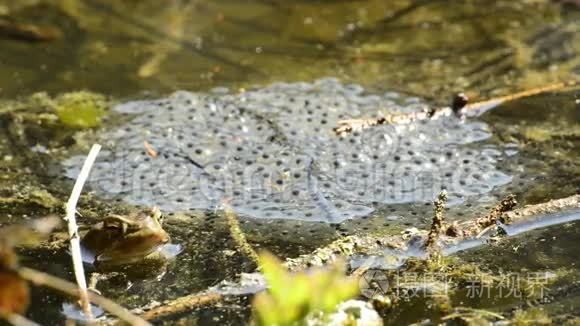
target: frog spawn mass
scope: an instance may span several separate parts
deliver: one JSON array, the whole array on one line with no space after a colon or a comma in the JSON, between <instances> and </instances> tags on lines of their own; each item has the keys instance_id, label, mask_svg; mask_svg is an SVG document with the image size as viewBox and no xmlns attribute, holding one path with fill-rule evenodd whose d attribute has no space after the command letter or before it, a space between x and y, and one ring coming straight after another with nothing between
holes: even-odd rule
<instances>
[{"instance_id":1,"label":"frog spawn mass","mask_svg":"<svg viewBox=\"0 0 580 326\"><path fill-rule=\"evenodd\" d=\"M499 171L497 166L504 156L502 151L487 141L491 135L486 124L476 120L451 117L400 125L380 126L342 137L336 136L332 129L342 119L415 112L427 106L416 98L405 97L397 93L369 94L359 85L341 83L334 79L323 79L310 83L279 83L234 94L218 88L209 93L178 92L165 99L127 102L114 107L118 112L134 116L126 125L106 132L102 137L105 147L91 173L91 184L101 195L119 198L130 203L149 206L156 205L165 211L184 211L198 209L214 209L223 202L227 202L239 215L255 218L278 218L335 223L368 215L380 205L430 202L443 188L449 192L451 205L490 192L493 188L510 182L511 177ZM68 176L75 179L84 157L77 156L63 162Z\"/></svg>"}]
</instances>

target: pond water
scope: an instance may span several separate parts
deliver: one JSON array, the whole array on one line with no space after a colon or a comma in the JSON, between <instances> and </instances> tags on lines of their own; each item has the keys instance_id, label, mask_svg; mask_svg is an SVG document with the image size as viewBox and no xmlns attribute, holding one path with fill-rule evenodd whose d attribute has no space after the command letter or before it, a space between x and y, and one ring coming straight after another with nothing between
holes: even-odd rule
<instances>
[{"instance_id":1,"label":"pond water","mask_svg":"<svg viewBox=\"0 0 580 326\"><path fill-rule=\"evenodd\" d=\"M520 204L534 204L580 192L579 108L580 96L574 88L510 102L478 116L460 118L454 116L397 126L380 126L338 138L332 130L339 120L416 112L426 107L448 106L454 93L462 91L479 100L577 77L580 71L579 6L575 1L376 1L259 1L138 1L88 0L51 1L33 0L0 2L0 18L60 30L60 38L42 43L0 33L0 98L6 101L25 100L32 93L45 92L52 96L80 89L107 95L115 104L98 128L79 130L63 128L47 120L15 119L8 110L0 109L0 168L3 174L2 197L16 197L41 188L65 200L91 142L104 144L88 184L90 195L81 202L97 213L86 217L87 224L125 205L158 206L168 215L164 227L183 251L160 270L113 277L98 284L104 295L131 308L203 290L223 280L254 269L254 264L236 250L224 220L214 210L227 202L238 215L244 233L255 249L267 249L284 258L307 253L346 234L395 234L408 227L427 228L433 215L432 201L443 188L449 192L446 218L460 221L482 214L508 193L515 193ZM562 286L577 282L578 267L570 263L579 234L576 222L564 228L551 227L523 240L521 235L505 245L529 248L509 259L510 271L570 269ZM237 324L249 319L248 300L243 298L181 316L189 322L204 324ZM71 280L70 259L64 250L28 249L21 252L22 263ZM35 288L28 316L37 321L62 320L63 297L51 291ZM0 225L51 212L41 205L0 203ZM499 248L485 248L460 254L465 261L475 261L495 271L508 260ZM557 318L578 313L578 291L569 286L569 293L544 306ZM386 322L415 322L432 315L422 302L383 316ZM517 305L512 301L484 300L470 305L505 313ZM33 114L46 113L40 105L29 109ZM560 298L569 309L556 309Z\"/></svg>"}]
</instances>

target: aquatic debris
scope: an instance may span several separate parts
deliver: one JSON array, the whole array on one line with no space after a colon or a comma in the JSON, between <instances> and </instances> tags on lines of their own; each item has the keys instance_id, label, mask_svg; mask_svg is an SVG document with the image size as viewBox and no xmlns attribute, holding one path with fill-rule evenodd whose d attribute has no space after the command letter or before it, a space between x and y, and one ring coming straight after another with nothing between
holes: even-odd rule
<instances>
[{"instance_id":1,"label":"aquatic debris","mask_svg":"<svg viewBox=\"0 0 580 326\"><path fill-rule=\"evenodd\" d=\"M510 211L517 205L517 201L515 195L509 194L488 213L488 215L481 217L476 220L476 224L478 225L480 230L484 229L490 226L496 225L504 213Z\"/></svg>"},{"instance_id":2,"label":"aquatic debris","mask_svg":"<svg viewBox=\"0 0 580 326\"><path fill-rule=\"evenodd\" d=\"M62 38L63 35L61 30L55 27L49 26L40 26L32 24L26 24L13 21L0 17L0 37L13 39L21 41L32 42L39 42L54 41Z\"/></svg>"},{"instance_id":3,"label":"aquatic debris","mask_svg":"<svg viewBox=\"0 0 580 326\"><path fill-rule=\"evenodd\" d=\"M80 293L77 285L46 273L29 268L23 267L18 268L18 275L22 278L38 286L44 286L67 294L74 297L79 297ZM115 315L125 322L131 325L148 326L151 325L141 318L131 313L126 309L120 306L114 302L93 292L88 292L88 294L90 301L102 307L102 308Z\"/></svg>"},{"instance_id":4,"label":"aquatic debris","mask_svg":"<svg viewBox=\"0 0 580 326\"><path fill-rule=\"evenodd\" d=\"M238 93L230 93L221 88L209 93L178 92L166 99L128 102L117 106L113 110L133 118L127 124L108 130L101 137L106 149L96 163L90 184L100 195L144 206L156 205L165 211L185 211L199 209L215 209L223 199L227 200L236 214L243 217L316 221L335 223L367 215L383 204L428 203L444 188L448 192L450 205L491 191L496 187L510 182L511 177L497 169L497 163L504 159L502 151L486 140L492 136L486 124L476 120L442 119L403 126L387 126L337 139L331 129L336 122L351 116L381 115L383 110L405 114L420 111L424 105L418 98L407 98L396 93L370 94L357 84L342 84L338 80L328 78L309 83L276 83L263 88L254 88ZM68 177L75 177L81 158L74 157L63 162Z\"/></svg>"},{"instance_id":5,"label":"aquatic debris","mask_svg":"<svg viewBox=\"0 0 580 326\"><path fill-rule=\"evenodd\" d=\"M360 256L373 256L384 257L392 249L403 253L416 243L424 243L427 238L428 232L424 230L416 230L411 244L403 234L386 237L367 235L348 236L337 240L324 247L317 249L311 253L292 258L286 259L285 266L292 270L298 270L313 266L319 266L330 263L340 257L349 258ZM499 221L505 221L505 217L509 216L509 223L515 225L520 223L524 224L530 219L548 215L548 219L552 215L570 211L573 213L580 208L580 194L568 197L530 206L508 212L504 212ZM477 217L451 225L456 228L456 234L450 236L445 234L440 235L439 240L442 247L450 248L479 234L482 230ZM446 255L455 251L447 250L442 253ZM501 206L500 202L492 211ZM356 263L354 267L364 264ZM342 250L345 246L349 250ZM533 227L525 229L530 231ZM544 226L537 223L538 227ZM477 242L482 245L485 242ZM465 249L463 246L458 248Z\"/></svg>"},{"instance_id":6,"label":"aquatic debris","mask_svg":"<svg viewBox=\"0 0 580 326\"><path fill-rule=\"evenodd\" d=\"M155 320L170 315L184 312L195 308L201 306L213 303L221 300L223 296L214 292L210 292L206 293L198 293L179 298L171 301L161 306L150 309L142 313L141 317L147 320Z\"/></svg>"},{"instance_id":7,"label":"aquatic debris","mask_svg":"<svg viewBox=\"0 0 580 326\"><path fill-rule=\"evenodd\" d=\"M434 203L434 215L430 230L426 239L424 246L427 250L433 249L440 234L442 233L444 225L444 206L447 199L447 193L443 190L439 195L437 200Z\"/></svg>"},{"instance_id":8,"label":"aquatic debris","mask_svg":"<svg viewBox=\"0 0 580 326\"><path fill-rule=\"evenodd\" d=\"M371 127L387 124L403 124L421 120L432 119L444 116L449 116L450 111L456 115L461 115L468 112L472 115L477 115L506 102L522 98L536 95L548 92L561 90L567 87L577 86L579 82L575 80L565 81L516 93L473 103L470 103L466 95L462 93L457 94L449 107L436 108L425 106L422 111L405 114L391 114L378 118L348 119L339 121L334 130L337 136L343 136L353 132L358 132Z\"/></svg>"},{"instance_id":9,"label":"aquatic debris","mask_svg":"<svg viewBox=\"0 0 580 326\"><path fill-rule=\"evenodd\" d=\"M506 319L501 315L490 311L479 309L464 307L454 307L452 313L442 317L442 320L446 322L449 321L454 321L461 322L469 324L487 324L493 321L502 320Z\"/></svg>"},{"instance_id":10,"label":"aquatic debris","mask_svg":"<svg viewBox=\"0 0 580 326\"><path fill-rule=\"evenodd\" d=\"M266 284L262 275L257 273L241 273L239 282L233 282L224 280L215 286L201 292L191 294L167 301L161 304L157 302L152 303L134 310L138 314L143 318L147 320L154 320L186 312L202 306L218 303L227 297L241 295L251 295L262 291L266 288Z\"/></svg>"},{"instance_id":11,"label":"aquatic debris","mask_svg":"<svg viewBox=\"0 0 580 326\"><path fill-rule=\"evenodd\" d=\"M551 200L545 203L536 205L528 205L518 210L502 214L501 222L507 224L511 224L515 222L524 221L530 217L535 217L541 215L553 214L566 209L580 208L580 195L575 195L564 198Z\"/></svg>"},{"instance_id":12,"label":"aquatic debris","mask_svg":"<svg viewBox=\"0 0 580 326\"><path fill-rule=\"evenodd\" d=\"M310 254L292 258L287 258L283 265L290 270L298 270L314 266L322 266L335 260L340 257L349 257L362 252L369 252L370 250L378 248L382 243L381 239L371 238L370 241L366 237L352 236L346 236L335 241L324 247L316 249L315 251Z\"/></svg>"}]
</instances>

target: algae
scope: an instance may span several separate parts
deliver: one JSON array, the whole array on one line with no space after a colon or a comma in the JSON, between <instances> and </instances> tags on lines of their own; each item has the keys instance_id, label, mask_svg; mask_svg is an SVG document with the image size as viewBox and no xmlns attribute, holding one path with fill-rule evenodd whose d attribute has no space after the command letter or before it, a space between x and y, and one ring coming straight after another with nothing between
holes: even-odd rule
<instances>
[{"instance_id":1,"label":"algae","mask_svg":"<svg viewBox=\"0 0 580 326\"><path fill-rule=\"evenodd\" d=\"M64 94L54 100L54 109L60 121L64 126L72 128L90 128L99 126L104 115L106 106L107 106L105 98L103 96L86 92L76 92Z\"/></svg>"}]
</instances>

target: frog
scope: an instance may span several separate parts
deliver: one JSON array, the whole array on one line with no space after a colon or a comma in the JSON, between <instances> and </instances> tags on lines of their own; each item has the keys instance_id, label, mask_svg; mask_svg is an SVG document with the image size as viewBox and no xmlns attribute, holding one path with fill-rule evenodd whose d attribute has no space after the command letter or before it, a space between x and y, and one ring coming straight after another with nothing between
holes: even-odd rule
<instances>
[{"instance_id":1,"label":"frog","mask_svg":"<svg viewBox=\"0 0 580 326\"><path fill-rule=\"evenodd\" d=\"M169 235L162 227L162 212L156 207L152 208L136 211L125 215L111 214L107 216L100 222L92 226L82 238L81 243L92 259L92 263L99 269L109 269L134 264L145 261L153 262L157 259L166 259L158 250L170 241Z\"/></svg>"}]
</instances>

